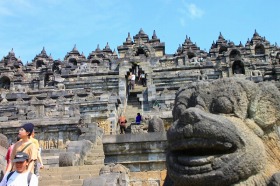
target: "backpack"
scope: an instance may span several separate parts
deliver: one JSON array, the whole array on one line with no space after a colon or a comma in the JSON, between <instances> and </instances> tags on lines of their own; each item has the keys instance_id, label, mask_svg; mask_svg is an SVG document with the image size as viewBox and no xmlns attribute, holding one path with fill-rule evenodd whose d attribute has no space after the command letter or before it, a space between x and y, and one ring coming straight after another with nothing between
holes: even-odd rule
<instances>
[{"instance_id":1,"label":"backpack","mask_svg":"<svg viewBox=\"0 0 280 186\"><path fill-rule=\"evenodd\" d=\"M33 173L29 172L27 179L28 186L29 186L31 180L32 174ZM9 178L10 178L15 171L13 171L9 173L7 177L6 183L8 183Z\"/></svg>"}]
</instances>

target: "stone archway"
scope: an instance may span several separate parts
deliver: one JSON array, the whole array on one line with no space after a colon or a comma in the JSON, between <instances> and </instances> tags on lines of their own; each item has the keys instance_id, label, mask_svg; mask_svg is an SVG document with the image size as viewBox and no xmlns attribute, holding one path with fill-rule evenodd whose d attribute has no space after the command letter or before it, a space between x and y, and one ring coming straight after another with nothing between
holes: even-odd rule
<instances>
[{"instance_id":1,"label":"stone archway","mask_svg":"<svg viewBox=\"0 0 280 186\"><path fill-rule=\"evenodd\" d=\"M191 58L196 57L196 54L194 52L189 52L187 53L188 59L193 59Z\"/></svg>"},{"instance_id":2,"label":"stone archway","mask_svg":"<svg viewBox=\"0 0 280 186\"><path fill-rule=\"evenodd\" d=\"M236 58L240 58L241 57L240 52L241 51L235 49L230 52L229 57L231 60L235 60Z\"/></svg>"},{"instance_id":3,"label":"stone archway","mask_svg":"<svg viewBox=\"0 0 280 186\"><path fill-rule=\"evenodd\" d=\"M223 45L223 47L222 45L219 49L219 54L224 54L222 53L227 52L227 47Z\"/></svg>"},{"instance_id":4,"label":"stone archway","mask_svg":"<svg viewBox=\"0 0 280 186\"><path fill-rule=\"evenodd\" d=\"M71 63L75 66L77 66L77 59L74 58L70 58L69 61L69 63Z\"/></svg>"},{"instance_id":5,"label":"stone archway","mask_svg":"<svg viewBox=\"0 0 280 186\"><path fill-rule=\"evenodd\" d=\"M150 53L148 48L145 46L139 46L135 48L135 56L142 56L149 57L149 53Z\"/></svg>"},{"instance_id":6,"label":"stone archway","mask_svg":"<svg viewBox=\"0 0 280 186\"><path fill-rule=\"evenodd\" d=\"M265 49L263 45L261 44L257 44L255 47L255 54L258 55L265 54Z\"/></svg>"},{"instance_id":7,"label":"stone archway","mask_svg":"<svg viewBox=\"0 0 280 186\"><path fill-rule=\"evenodd\" d=\"M146 66L140 64L136 62L130 62L124 61L120 67L119 76L119 91L120 99L125 105L127 102L127 100L130 92L129 89L129 81L128 79L130 72L134 72L136 75L136 81L138 81L138 71L142 71L146 73L147 73L148 70L147 70ZM147 78L149 77L147 74L146 79L146 85L143 89L147 87L149 81ZM137 86L137 88L141 88L143 87ZM139 89L135 90L136 91Z\"/></svg>"},{"instance_id":8,"label":"stone archway","mask_svg":"<svg viewBox=\"0 0 280 186\"><path fill-rule=\"evenodd\" d=\"M9 90L10 88L10 84L11 82L9 77L5 76L4 76L0 78L0 88L6 89Z\"/></svg>"},{"instance_id":9,"label":"stone archway","mask_svg":"<svg viewBox=\"0 0 280 186\"><path fill-rule=\"evenodd\" d=\"M237 60L233 62L232 67L232 73L235 74L245 74L245 71L243 62L239 60Z\"/></svg>"},{"instance_id":10,"label":"stone archway","mask_svg":"<svg viewBox=\"0 0 280 186\"><path fill-rule=\"evenodd\" d=\"M36 63L36 68L39 68L43 66L44 64L43 60L38 60Z\"/></svg>"}]
</instances>

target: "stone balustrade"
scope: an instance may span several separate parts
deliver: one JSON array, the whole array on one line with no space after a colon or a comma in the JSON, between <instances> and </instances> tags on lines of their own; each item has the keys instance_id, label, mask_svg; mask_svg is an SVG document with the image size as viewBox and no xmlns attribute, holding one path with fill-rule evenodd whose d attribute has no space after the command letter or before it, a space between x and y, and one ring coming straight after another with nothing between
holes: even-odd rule
<instances>
[{"instance_id":1,"label":"stone balustrade","mask_svg":"<svg viewBox=\"0 0 280 186\"><path fill-rule=\"evenodd\" d=\"M159 133L155 132L153 133L132 134L116 135L107 135L103 136L103 144L105 156L104 164L115 163L119 163L126 166L132 172L138 172L158 170L165 170L165 153L167 145L166 133Z\"/></svg>"}]
</instances>

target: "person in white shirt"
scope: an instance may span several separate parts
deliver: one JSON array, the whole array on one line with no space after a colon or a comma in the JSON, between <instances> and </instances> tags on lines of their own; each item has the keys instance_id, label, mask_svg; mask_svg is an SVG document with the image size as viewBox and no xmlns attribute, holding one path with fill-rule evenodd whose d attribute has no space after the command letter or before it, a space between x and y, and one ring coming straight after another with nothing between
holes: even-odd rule
<instances>
[{"instance_id":1,"label":"person in white shirt","mask_svg":"<svg viewBox=\"0 0 280 186\"><path fill-rule=\"evenodd\" d=\"M27 170L29 155L23 152L17 152L17 153L13 161L14 165L15 165L16 171L14 171L6 173L0 184L0 186L38 186L38 177L34 174Z\"/></svg>"},{"instance_id":2,"label":"person in white shirt","mask_svg":"<svg viewBox=\"0 0 280 186\"><path fill-rule=\"evenodd\" d=\"M144 88L146 85L146 74L143 72L142 72L139 78L139 81L140 79L143 86Z\"/></svg>"},{"instance_id":3,"label":"person in white shirt","mask_svg":"<svg viewBox=\"0 0 280 186\"><path fill-rule=\"evenodd\" d=\"M135 82L136 77L134 73L132 71L131 80L131 89L134 90Z\"/></svg>"}]
</instances>

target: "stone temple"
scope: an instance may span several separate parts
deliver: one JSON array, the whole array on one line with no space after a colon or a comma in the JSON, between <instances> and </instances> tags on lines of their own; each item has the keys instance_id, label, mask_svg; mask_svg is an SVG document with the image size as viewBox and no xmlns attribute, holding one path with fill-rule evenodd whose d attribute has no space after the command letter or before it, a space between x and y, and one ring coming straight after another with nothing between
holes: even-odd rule
<instances>
[{"instance_id":1,"label":"stone temple","mask_svg":"<svg viewBox=\"0 0 280 186\"><path fill-rule=\"evenodd\" d=\"M101 167L115 163L124 165L128 170L122 172L129 172L129 176L113 177L123 181L122 185L163 185L166 174L165 156L167 147L166 131L173 122L172 112L174 105L176 93L181 87L185 87L194 82L210 82L224 78L240 78L257 83L271 83L280 89L280 48L276 43L272 44L255 31L252 37L244 43L237 44L225 39L221 33L211 46L209 51L202 50L187 35L174 54L165 54L165 43L160 40L154 30L150 38L142 29L132 37L129 32L127 37L121 45L117 47L118 52L112 50L108 43L102 50L99 45L87 57L79 51L76 45L65 55L64 59L53 59L51 55L48 55L45 48L30 62L24 64L12 49L0 62L0 132L6 136L9 143L16 140L19 127L26 122L31 122L35 124L36 136L42 149L42 154L46 168L42 172L41 185L77 185L90 184L90 180L84 181L88 178L98 176ZM162 119L165 131L153 133L147 132L145 124L154 117ZM121 114L125 115L128 121L128 126L126 135L121 135L118 123L118 118ZM134 90L130 90L129 81L130 72L136 74L136 85ZM136 113L141 113L145 121L140 127L134 124ZM146 87L138 80L141 73L146 75ZM3 159L7 149L1 147L1 163L4 164ZM98 180L105 184L107 177ZM108 170L115 169L109 166ZM65 175L66 170L71 171ZM51 183L50 178L55 180ZM64 171L64 175L59 174ZM76 180L74 175L78 175Z\"/></svg>"}]
</instances>

